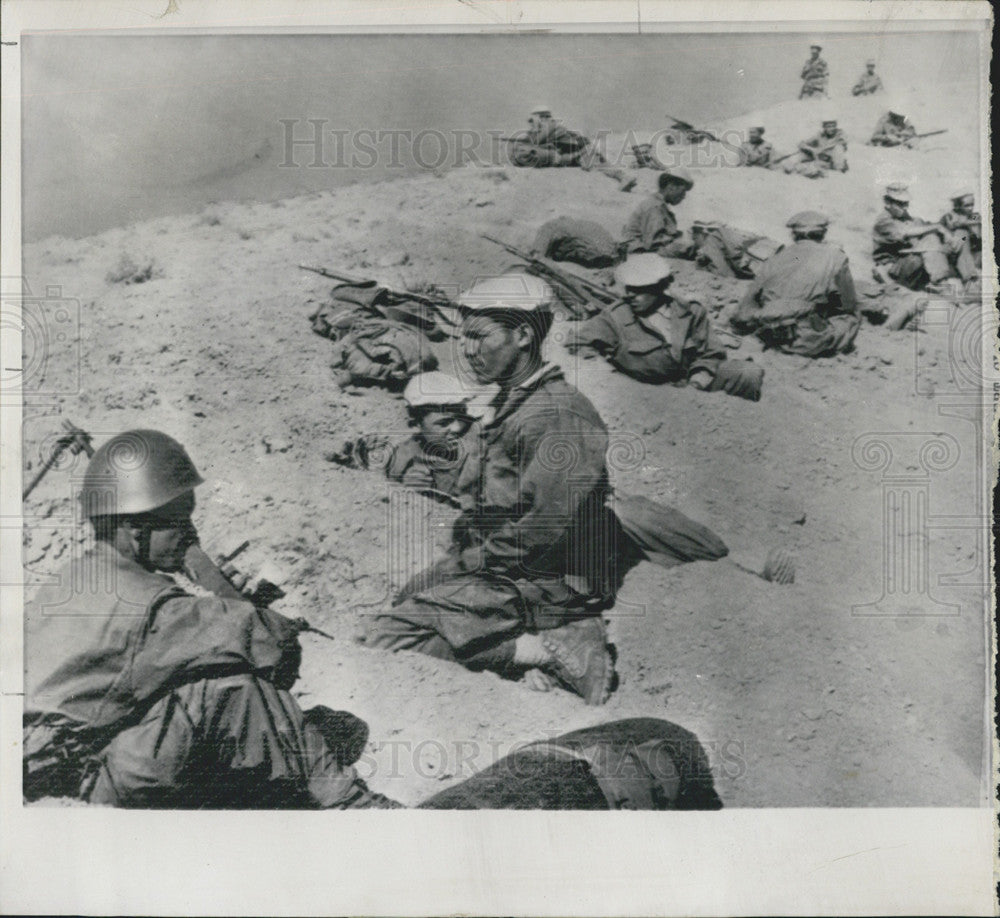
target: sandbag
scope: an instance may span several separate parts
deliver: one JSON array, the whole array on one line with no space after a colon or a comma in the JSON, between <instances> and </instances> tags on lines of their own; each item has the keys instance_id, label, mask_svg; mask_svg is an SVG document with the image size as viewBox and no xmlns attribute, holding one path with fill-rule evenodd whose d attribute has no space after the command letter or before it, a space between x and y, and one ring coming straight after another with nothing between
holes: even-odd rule
<instances>
[{"instance_id":1,"label":"sandbag","mask_svg":"<svg viewBox=\"0 0 1000 918\"><path fill-rule=\"evenodd\" d=\"M605 228L594 222L561 216L545 223L539 229L533 245L534 251L556 261L566 261L592 268L608 267L617 263L619 259L619 246Z\"/></svg>"},{"instance_id":2,"label":"sandbag","mask_svg":"<svg viewBox=\"0 0 1000 918\"><path fill-rule=\"evenodd\" d=\"M695 522L676 509L642 496L627 495L615 492L612 508L622 528L646 560L667 567L700 560L714 561L727 556L728 549L724 542L707 527Z\"/></svg>"},{"instance_id":3,"label":"sandbag","mask_svg":"<svg viewBox=\"0 0 1000 918\"><path fill-rule=\"evenodd\" d=\"M632 809L653 810L719 810L723 805L716 792L707 755L696 735L668 721L654 718L631 718L568 733L555 739L523 746L469 779L422 802L420 809L520 809L583 810Z\"/></svg>"}]
</instances>

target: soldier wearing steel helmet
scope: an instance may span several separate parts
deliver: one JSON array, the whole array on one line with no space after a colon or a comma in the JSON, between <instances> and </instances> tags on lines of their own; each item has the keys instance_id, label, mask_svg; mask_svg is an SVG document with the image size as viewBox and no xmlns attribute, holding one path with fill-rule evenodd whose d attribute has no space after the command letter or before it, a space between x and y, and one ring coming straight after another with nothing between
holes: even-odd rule
<instances>
[{"instance_id":1,"label":"soldier wearing steel helmet","mask_svg":"<svg viewBox=\"0 0 1000 918\"><path fill-rule=\"evenodd\" d=\"M860 326L860 319L856 295L847 257L839 247L825 241L829 219L817 211L803 211L792 216L787 222L794 243L781 249L762 265L730 322L739 334L755 334L767 345L788 353L811 357L827 356L851 349Z\"/></svg>"},{"instance_id":2,"label":"soldier wearing steel helmet","mask_svg":"<svg viewBox=\"0 0 1000 918\"><path fill-rule=\"evenodd\" d=\"M591 349L604 356L618 370L640 381L650 383L686 383L700 389L725 392L755 401L760 399L764 370L748 361L728 361L725 350L713 334L707 311L703 305L672 294L668 290L674 274L667 261L654 253L632 254L616 271L616 278L625 290L625 296L610 308L574 327L567 340L569 350Z\"/></svg>"},{"instance_id":3,"label":"soldier wearing steel helmet","mask_svg":"<svg viewBox=\"0 0 1000 918\"><path fill-rule=\"evenodd\" d=\"M488 669L510 678L524 678L531 689L547 690L557 683L581 696L588 704L603 704L610 692L613 670L600 611L612 601L619 582L609 545L618 531L612 514L605 507L610 485L605 460L607 429L591 403L566 381L561 370L543 358L543 342L552 324L554 292L542 280L528 274L509 274L479 282L461 296L463 357L479 383L499 386L482 429L482 459L472 507L461 516L447 557L406 585L393 606L375 618L366 638L368 645L395 651L411 650L458 662L472 670Z\"/></svg>"},{"instance_id":4,"label":"soldier wearing steel helmet","mask_svg":"<svg viewBox=\"0 0 1000 918\"><path fill-rule=\"evenodd\" d=\"M192 521L194 490L203 480L179 442L155 430L134 430L109 439L93 455L82 483L81 506L94 529L94 546L67 566L55 584L43 587L27 607L24 736L24 796L73 796L98 804L128 807L350 807L394 804L364 787L351 765L363 749L342 747L334 734L343 727L366 734L361 720L319 706L303 713L289 691L299 672L299 624L244 599L189 595L170 575L182 570L186 553L199 539Z\"/></svg>"}]
</instances>

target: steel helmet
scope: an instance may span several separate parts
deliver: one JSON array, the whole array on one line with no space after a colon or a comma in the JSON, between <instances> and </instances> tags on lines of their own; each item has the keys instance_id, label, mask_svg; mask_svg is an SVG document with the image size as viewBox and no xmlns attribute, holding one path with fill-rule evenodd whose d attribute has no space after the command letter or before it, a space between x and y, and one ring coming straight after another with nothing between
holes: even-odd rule
<instances>
[{"instance_id":1,"label":"steel helmet","mask_svg":"<svg viewBox=\"0 0 1000 918\"><path fill-rule=\"evenodd\" d=\"M176 440L160 431L142 429L124 432L111 438L95 452L86 469L80 494L84 515L88 517L145 513L162 506L192 490L203 481L186 451Z\"/></svg>"}]
</instances>

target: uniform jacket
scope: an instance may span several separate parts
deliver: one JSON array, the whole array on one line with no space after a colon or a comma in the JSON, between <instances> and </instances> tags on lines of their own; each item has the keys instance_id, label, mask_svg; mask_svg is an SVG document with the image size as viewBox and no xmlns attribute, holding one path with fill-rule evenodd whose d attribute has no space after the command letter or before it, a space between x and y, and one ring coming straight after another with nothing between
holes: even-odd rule
<instances>
[{"instance_id":1,"label":"uniform jacket","mask_svg":"<svg viewBox=\"0 0 1000 918\"><path fill-rule=\"evenodd\" d=\"M812 315L828 318L838 314L856 315L859 308L846 254L832 243L802 240L780 250L763 264L741 303L732 322L740 331L749 332L765 326L790 322Z\"/></svg>"},{"instance_id":2,"label":"uniform jacket","mask_svg":"<svg viewBox=\"0 0 1000 918\"><path fill-rule=\"evenodd\" d=\"M679 228L673 211L659 195L652 195L643 201L630 217L623 230L624 238L630 252L656 251L660 246L667 245L682 236L682 232Z\"/></svg>"},{"instance_id":3,"label":"uniform jacket","mask_svg":"<svg viewBox=\"0 0 1000 918\"><path fill-rule=\"evenodd\" d=\"M547 364L523 384L497 396L494 416L483 425L483 455L475 506L466 516L464 529L472 545L461 555L464 567L511 579L564 579L580 592L605 593L608 573L607 516L605 505L610 488L605 460L608 443L607 429L589 400L567 383L560 368Z\"/></svg>"},{"instance_id":4,"label":"uniform jacket","mask_svg":"<svg viewBox=\"0 0 1000 918\"><path fill-rule=\"evenodd\" d=\"M838 129L833 136L828 137L821 131L809 139L803 142L803 145L811 148L814 152L817 158L829 153L839 147L846 152L848 146L846 136L842 129Z\"/></svg>"},{"instance_id":5,"label":"uniform jacket","mask_svg":"<svg viewBox=\"0 0 1000 918\"><path fill-rule=\"evenodd\" d=\"M573 332L568 344L571 349L582 346L593 348L605 356L619 370L643 382L657 383L682 380L693 370L698 368L699 359L723 359L726 351L712 340L709 320L703 306L675 297L666 297L658 312L669 325L669 334L665 335L646 318L637 316L630 306L622 301L578 325Z\"/></svg>"},{"instance_id":6,"label":"uniform jacket","mask_svg":"<svg viewBox=\"0 0 1000 918\"><path fill-rule=\"evenodd\" d=\"M740 147L739 151L740 165L745 166L765 166L770 163L773 152L773 147L769 142L763 141L757 145L749 141L745 141Z\"/></svg>"},{"instance_id":7,"label":"uniform jacket","mask_svg":"<svg viewBox=\"0 0 1000 918\"><path fill-rule=\"evenodd\" d=\"M800 76L807 87L814 88L825 89L828 77L828 66L825 60L821 58L814 59L810 58L806 62L803 67Z\"/></svg>"},{"instance_id":8,"label":"uniform jacket","mask_svg":"<svg viewBox=\"0 0 1000 918\"><path fill-rule=\"evenodd\" d=\"M860 77L852 89L852 94L856 95L871 94L883 90L883 84L878 74L868 74L866 70Z\"/></svg>"},{"instance_id":9,"label":"uniform jacket","mask_svg":"<svg viewBox=\"0 0 1000 918\"><path fill-rule=\"evenodd\" d=\"M905 117L901 125L891 119L888 112L880 117L873 132L870 143L875 144L890 145L901 144L913 138L916 134L916 129Z\"/></svg>"},{"instance_id":10,"label":"uniform jacket","mask_svg":"<svg viewBox=\"0 0 1000 918\"><path fill-rule=\"evenodd\" d=\"M481 460L481 431L478 423L473 423L468 431L457 444L454 454L447 455L428 452L416 435L397 445L392 451L385 469L386 476L391 480L404 482L408 472L418 467L430 475L436 495L446 495L456 501L462 509L467 509L473 505Z\"/></svg>"},{"instance_id":11,"label":"uniform jacket","mask_svg":"<svg viewBox=\"0 0 1000 918\"><path fill-rule=\"evenodd\" d=\"M188 595L170 577L148 571L107 544L99 543L63 569L56 584L43 587L27 608L25 721L52 715L90 729L110 729L144 709L172 686L211 676L247 672L274 682L281 688L289 688L296 678L300 652L295 625L275 612L255 608L250 602Z\"/></svg>"}]
</instances>

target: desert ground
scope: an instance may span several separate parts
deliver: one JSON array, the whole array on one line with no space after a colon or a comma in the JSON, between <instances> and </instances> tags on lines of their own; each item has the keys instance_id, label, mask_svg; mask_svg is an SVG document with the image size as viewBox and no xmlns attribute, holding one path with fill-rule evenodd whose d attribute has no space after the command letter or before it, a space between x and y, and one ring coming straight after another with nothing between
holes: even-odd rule
<instances>
[{"instance_id":1,"label":"desert ground","mask_svg":"<svg viewBox=\"0 0 1000 918\"><path fill-rule=\"evenodd\" d=\"M274 607L331 632L336 641L306 634L299 700L353 711L370 725L370 742L358 767L374 789L412 805L487 765L521 743L621 717L658 715L696 732L707 748L719 793L727 807L981 805L987 757L988 564L983 517L989 472L975 410L980 338L977 307L931 301L920 326L895 333L866 323L851 354L817 360L783 356L746 339L733 355L765 366L763 399L757 404L683 387L642 385L597 360L572 357L561 347L558 321L547 354L595 404L615 438L631 447L611 462L615 487L669 503L721 535L731 558L664 569L645 562L631 570L608 621L617 654L618 687L605 706L592 709L564 691L536 694L520 684L412 654L389 655L354 643L367 617L386 603L406 569L445 550L452 511L417 494L400 493L375 472L341 468L323 457L360 433L406 431L402 400L381 389L341 391L332 380L330 342L312 333L308 317L332 283L296 267L312 263L402 288L432 283L453 291L510 265L511 257L479 235L485 231L527 249L540 223L562 214L596 220L617 236L630 211L655 188L656 172L637 169L638 187L628 195L595 171L470 166L262 204L209 203L198 213L150 220L78 239L53 236L24 247L24 278L35 296L54 286L80 309L78 331L49 341L26 395L23 453L25 479L34 474L65 416L101 440L132 427L158 427L183 442L205 479L195 517L205 546L222 553L250 539L240 567L251 572L269 562L283 571L288 595ZM903 99L918 130L948 129L915 150L877 150L864 145L885 100L837 98L836 112L851 141L849 171L820 180L712 163L713 146L692 164L697 184L677 212L682 225L713 218L786 241L785 220L798 209L817 208L832 217L829 238L845 248L857 279L871 281L870 232L887 181L910 182L914 214L935 220L949 208L948 194L978 183L978 140L973 87ZM912 523L929 559L928 587L900 614L869 614L885 589L882 556L904 522L883 509L884 473L860 456L856 442L870 433L894 444L893 474L923 480L927 516ZM25 505L26 598L87 536L74 525L72 487L84 464L75 456L52 470ZM816 130L823 103L804 100L745 115L717 129L763 124L780 154ZM703 300L723 322L748 282L722 279L677 262L676 290ZM780 546L795 553L797 580L784 587L755 577L769 549ZM937 435L959 446L951 467L924 472L918 447ZM111 281L125 257L148 276L140 284Z\"/></svg>"}]
</instances>

